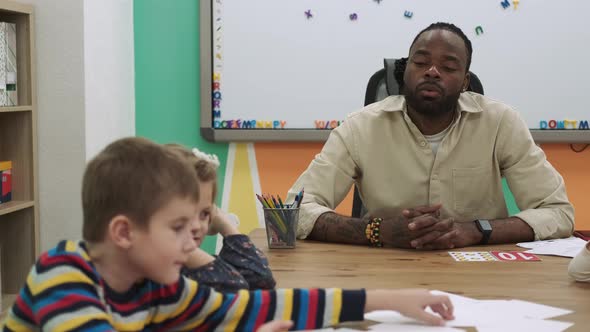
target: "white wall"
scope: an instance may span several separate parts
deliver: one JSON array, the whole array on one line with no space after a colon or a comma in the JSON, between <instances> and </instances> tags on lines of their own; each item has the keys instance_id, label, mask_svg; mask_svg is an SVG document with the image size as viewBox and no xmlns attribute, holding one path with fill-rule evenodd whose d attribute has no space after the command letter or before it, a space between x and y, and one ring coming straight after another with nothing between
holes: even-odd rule
<instances>
[{"instance_id":1,"label":"white wall","mask_svg":"<svg viewBox=\"0 0 590 332\"><path fill-rule=\"evenodd\" d=\"M86 161L108 142L116 138L134 134L133 31L132 0L17 0L35 5L38 124L38 142L40 221L40 232L41 250L46 250L63 238L76 239L81 237L82 212L80 199L81 181Z\"/></svg>"},{"instance_id":2,"label":"white wall","mask_svg":"<svg viewBox=\"0 0 590 332\"><path fill-rule=\"evenodd\" d=\"M133 11L133 0L84 0L84 45L85 79L86 133L86 156L87 160L93 157L112 140L126 136L133 136L135 131L134 64Z\"/></svg>"}]
</instances>

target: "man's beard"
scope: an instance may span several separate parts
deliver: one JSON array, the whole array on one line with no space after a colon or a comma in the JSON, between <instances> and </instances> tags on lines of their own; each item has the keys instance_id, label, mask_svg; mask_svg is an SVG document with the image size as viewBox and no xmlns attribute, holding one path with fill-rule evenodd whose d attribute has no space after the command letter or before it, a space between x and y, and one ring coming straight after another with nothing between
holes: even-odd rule
<instances>
[{"instance_id":1,"label":"man's beard","mask_svg":"<svg viewBox=\"0 0 590 332\"><path fill-rule=\"evenodd\" d=\"M455 111L458 103L460 92L452 95L447 95L443 89L440 98L432 99L425 98L418 95L418 86L414 91L410 91L404 86L404 94L408 107L413 109L418 113L429 116L438 116Z\"/></svg>"}]
</instances>

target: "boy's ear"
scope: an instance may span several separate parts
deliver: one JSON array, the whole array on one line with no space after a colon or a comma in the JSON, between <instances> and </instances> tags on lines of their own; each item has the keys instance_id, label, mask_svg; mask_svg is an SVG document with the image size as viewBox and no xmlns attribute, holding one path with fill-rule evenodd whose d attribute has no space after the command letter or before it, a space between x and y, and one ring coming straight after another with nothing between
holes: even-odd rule
<instances>
[{"instance_id":1,"label":"boy's ear","mask_svg":"<svg viewBox=\"0 0 590 332\"><path fill-rule=\"evenodd\" d=\"M127 249L131 247L132 241L132 229L133 227L132 222L127 216L123 215L116 215L110 220L108 228L108 235L115 244L123 249Z\"/></svg>"}]
</instances>

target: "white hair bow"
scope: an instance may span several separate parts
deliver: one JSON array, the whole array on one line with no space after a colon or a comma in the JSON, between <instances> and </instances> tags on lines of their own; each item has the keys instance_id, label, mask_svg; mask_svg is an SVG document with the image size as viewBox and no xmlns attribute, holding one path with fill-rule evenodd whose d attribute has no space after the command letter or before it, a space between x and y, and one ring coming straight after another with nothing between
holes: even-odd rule
<instances>
[{"instance_id":1,"label":"white hair bow","mask_svg":"<svg viewBox=\"0 0 590 332\"><path fill-rule=\"evenodd\" d=\"M193 147L192 152L196 157L205 160L209 162L217 168L221 165L217 156L213 154L208 154L199 150L200 149L194 148Z\"/></svg>"}]
</instances>

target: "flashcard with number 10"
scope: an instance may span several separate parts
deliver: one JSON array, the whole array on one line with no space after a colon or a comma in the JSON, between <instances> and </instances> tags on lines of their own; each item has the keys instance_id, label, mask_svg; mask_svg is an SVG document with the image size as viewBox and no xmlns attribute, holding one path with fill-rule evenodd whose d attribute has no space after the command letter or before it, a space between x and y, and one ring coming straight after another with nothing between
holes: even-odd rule
<instances>
[{"instance_id":1,"label":"flashcard with number 10","mask_svg":"<svg viewBox=\"0 0 590 332\"><path fill-rule=\"evenodd\" d=\"M536 255L523 252L513 251L504 252L500 251L491 251L491 254L501 261L541 261L541 259L537 256Z\"/></svg>"}]
</instances>

